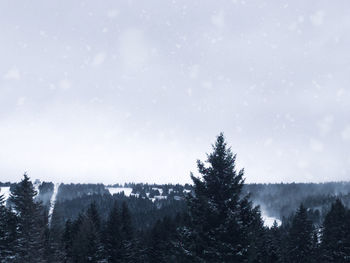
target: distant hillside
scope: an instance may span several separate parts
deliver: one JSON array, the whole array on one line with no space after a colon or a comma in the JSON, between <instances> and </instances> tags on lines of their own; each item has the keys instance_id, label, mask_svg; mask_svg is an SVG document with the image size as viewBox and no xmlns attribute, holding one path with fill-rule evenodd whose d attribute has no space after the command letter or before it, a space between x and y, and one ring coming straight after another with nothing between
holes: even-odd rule
<instances>
[{"instance_id":1,"label":"distant hillside","mask_svg":"<svg viewBox=\"0 0 350 263\"><path fill-rule=\"evenodd\" d=\"M54 185L52 182L41 182L37 179L34 184L38 192L36 199L44 204L48 212L51 205L54 212L53 217L57 216L58 210L62 221L70 218L73 219L93 201L98 203L102 217L107 215L113 200L126 201L137 220L136 224L142 228L152 225L152 222L160 218L165 215L173 216L177 213L185 211L186 208L184 198L192 189L191 185L169 184L154 184L130 183L110 185L96 184L59 184L57 194L53 199ZM331 182L329 183L313 183L245 184L243 194L249 194L254 203L260 206L264 217L269 217L281 220L290 216L298 207L302 202L308 210L312 218L315 223L319 222L330 208L331 204L338 196L346 206L350 207L350 182ZM7 182L2 184L0 181L0 194L4 194L5 198L9 198L10 190L16 184ZM153 216L144 221L145 214L152 213Z\"/></svg>"}]
</instances>

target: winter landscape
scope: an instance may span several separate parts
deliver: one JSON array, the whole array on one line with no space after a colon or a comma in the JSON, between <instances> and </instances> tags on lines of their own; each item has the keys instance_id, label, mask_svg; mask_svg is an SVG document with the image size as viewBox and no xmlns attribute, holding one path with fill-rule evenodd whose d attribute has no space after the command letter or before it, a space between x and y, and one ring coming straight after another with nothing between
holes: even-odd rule
<instances>
[{"instance_id":1,"label":"winter landscape","mask_svg":"<svg viewBox=\"0 0 350 263\"><path fill-rule=\"evenodd\" d=\"M0 0L0 263L77 263L152 262L267 263L350 262L350 59L349 55L350 3L346 1L312 1L205 0L91 1L45 0L21 1Z\"/></svg>"}]
</instances>

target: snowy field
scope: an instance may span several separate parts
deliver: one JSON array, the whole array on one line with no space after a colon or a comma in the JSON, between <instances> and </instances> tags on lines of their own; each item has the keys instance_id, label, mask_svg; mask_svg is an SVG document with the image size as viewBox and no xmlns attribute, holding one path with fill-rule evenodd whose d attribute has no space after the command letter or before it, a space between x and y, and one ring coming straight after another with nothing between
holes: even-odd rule
<instances>
[{"instance_id":1,"label":"snowy field","mask_svg":"<svg viewBox=\"0 0 350 263\"><path fill-rule=\"evenodd\" d=\"M132 188L124 187L106 187L106 188L110 193L111 195L116 194L123 192L124 192L125 197L126 196L130 196L132 192Z\"/></svg>"},{"instance_id":2,"label":"snowy field","mask_svg":"<svg viewBox=\"0 0 350 263\"><path fill-rule=\"evenodd\" d=\"M278 226L280 226L282 222L280 222L282 221L274 217L270 217L268 216L264 213L262 213L262 218L264 222L264 225L270 228L273 226L274 221L276 221Z\"/></svg>"}]
</instances>

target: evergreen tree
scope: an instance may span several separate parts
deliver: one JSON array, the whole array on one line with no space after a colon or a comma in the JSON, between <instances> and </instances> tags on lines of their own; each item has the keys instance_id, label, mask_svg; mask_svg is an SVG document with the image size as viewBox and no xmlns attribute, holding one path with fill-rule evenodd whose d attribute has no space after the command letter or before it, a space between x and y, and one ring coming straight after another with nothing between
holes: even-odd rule
<instances>
[{"instance_id":1,"label":"evergreen tree","mask_svg":"<svg viewBox=\"0 0 350 263\"><path fill-rule=\"evenodd\" d=\"M88 217L84 217L84 219L74 240L73 245L73 256L74 262L81 263L95 263L99 262L100 256L100 252L99 250L100 246L98 238L98 233L96 228L92 220Z\"/></svg>"},{"instance_id":2,"label":"evergreen tree","mask_svg":"<svg viewBox=\"0 0 350 263\"><path fill-rule=\"evenodd\" d=\"M132 240L133 236L133 229L132 225L130 212L126 202L124 202L122 203L121 220L121 230L123 237L123 239L128 240Z\"/></svg>"},{"instance_id":3,"label":"evergreen tree","mask_svg":"<svg viewBox=\"0 0 350 263\"><path fill-rule=\"evenodd\" d=\"M198 178L191 175L194 185L194 194L188 196L187 200L190 218L190 224L181 231L182 241L178 246L182 247L183 254L187 256L188 261L197 262L242 262L255 260L253 251L249 251L251 247L256 247L252 242L256 233L252 229L260 231L262 227L259 209L253 209L252 204L247 197L242 197L242 189L244 182L242 170L237 173L235 169L235 160L236 156L232 154L231 149L227 147L223 134L221 133L217 138L215 145L213 145L213 152L207 156L208 167L200 161L197 162L198 169L203 178Z\"/></svg>"},{"instance_id":4,"label":"evergreen tree","mask_svg":"<svg viewBox=\"0 0 350 263\"><path fill-rule=\"evenodd\" d=\"M242 226L242 231L247 233L247 262L266 262L267 257L266 236L266 229L264 228L263 221L261 217L260 209L258 206L253 208L251 203L248 198L250 196L247 196L241 199L240 206L240 215L241 221L245 223Z\"/></svg>"},{"instance_id":5,"label":"evergreen tree","mask_svg":"<svg viewBox=\"0 0 350 263\"><path fill-rule=\"evenodd\" d=\"M95 263L99 262L102 258L102 247L100 237L101 237L99 229L100 225L100 220L99 215L96 208L96 203L91 203L85 215L77 219L75 226L79 230L75 233L72 233L73 240L72 245L72 254L73 262L80 263Z\"/></svg>"},{"instance_id":6,"label":"evergreen tree","mask_svg":"<svg viewBox=\"0 0 350 263\"><path fill-rule=\"evenodd\" d=\"M174 247L172 243L175 238L174 236L176 232L176 226L172 219L168 217L164 217L163 220L158 220L153 227L151 231L149 245L148 250L148 254L149 262L153 263L160 262L158 263L165 262L175 262L175 256Z\"/></svg>"},{"instance_id":7,"label":"evergreen tree","mask_svg":"<svg viewBox=\"0 0 350 263\"><path fill-rule=\"evenodd\" d=\"M87 217L89 217L98 231L100 230L101 224L101 220L97 209L96 202L93 201L90 205L87 211Z\"/></svg>"},{"instance_id":8,"label":"evergreen tree","mask_svg":"<svg viewBox=\"0 0 350 263\"><path fill-rule=\"evenodd\" d=\"M14 253L13 249L16 239L16 219L14 214L5 206L5 202L4 197L3 195L0 195L0 262L11 262L11 258L13 257Z\"/></svg>"},{"instance_id":9,"label":"evergreen tree","mask_svg":"<svg viewBox=\"0 0 350 263\"><path fill-rule=\"evenodd\" d=\"M119 262L121 258L123 253L122 249L122 245L121 222L121 216L116 202L115 201L111 210L108 218L106 223L106 227L104 235L104 245L108 262L114 263Z\"/></svg>"},{"instance_id":10,"label":"evergreen tree","mask_svg":"<svg viewBox=\"0 0 350 263\"><path fill-rule=\"evenodd\" d=\"M41 204L34 201L34 198L37 194L28 176L25 174L22 180L12 191L10 197L10 201L14 209L17 216L17 238L15 247L16 255L16 262L38 263L43 261L43 242L45 226L45 215Z\"/></svg>"},{"instance_id":11,"label":"evergreen tree","mask_svg":"<svg viewBox=\"0 0 350 263\"><path fill-rule=\"evenodd\" d=\"M133 262L133 257L134 257L136 253L133 242L133 230L134 232L133 227L132 225L130 212L126 202L122 202L121 219L121 226L122 246L122 252L123 250L122 258L122 262Z\"/></svg>"},{"instance_id":12,"label":"evergreen tree","mask_svg":"<svg viewBox=\"0 0 350 263\"><path fill-rule=\"evenodd\" d=\"M73 242L75 235L73 228L73 224L71 220L68 219L65 224L65 228L62 237L62 241L64 250L64 254L63 256L64 262L71 262L71 261L73 257Z\"/></svg>"},{"instance_id":13,"label":"evergreen tree","mask_svg":"<svg viewBox=\"0 0 350 263\"><path fill-rule=\"evenodd\" d=\"M287 256L289 262L314 262L314 259L312 257L313 253L313 249L315 246L314 234L312 222L308 219L307 215L307 211L305 207L301 204L295 215L292 220L291 227L289 231L288 240L288 252Z\"/></svg>"},{"instance_id":14,"label":"evergreen tree","mask_svg":"<svg viewBox=\"0 0 350 263\"><path fill-rule=\"evenodd\" d=\"M330 210L327 214L324 221L322 235L322 246L321 246L323 257L323 262L350 262L350 240L349 217L349 213L346 209L341 201L338 198L332 205Z\"/></svg>"},{"instance_id":15,"label":"evergreen tree","mask_svg":"<svg viewBox=\"0 0 350 263\"><path fill-rule=\"evenodd\" d=\"M6 245L8 233L7 224L7 210L4 204L5 203L3 195L0 195L0 262L4 260L8 252L6 252L7 248L7 243Z\"/></svg>"},{"instance_id":16,"label":"evergreen tree","mask_svg":"<svg viewBox=\"0 0 350 263\"><path fill-rule=\"evenodd\" d=\"M48 224L46 232L46 249L45 254L48 262L62 262L65 256L64 252L65 245L63 241L63 236L65 232L65 228L63 219L62 214L63 214L62 207L60 203L56 203L53 211L50 224Z\"/></svg>"},{"instance_id":17,"label":"evergreen tree","mask_svg":"<svg viewBox=\"0 0 350 263\"><path fill-rule=\"evenodd\" d=\"M138 232L133 239L133 243L132 258L131 262L137 263L141 263L148 262L147 250L147 246L144 239L143 234L143 232Z\"/></svg>"},{"instance_id":18,"label":"evergreen tree","mask_svg":"<svg viewBox=\"0 0 350 263\"><path fill-rule=\"evenodd\" d=\"M280 262L282 262L281 255L281 230L278 226L276 221L274 221L273 225L268 231L266 240L267 248L267 262L275 263Z\"/></svg>"},{"instance_id":19,"label":"evergreen tree","mask_svg":"<svg viewBox=\"0 0 350 263\"><path fill-rule=\"evenodd\" d=\"M280 261L283 262L288 262L289 260L289 249L288 251L289 245L289 233L291 228L292 220L294 215L293 214L288 217L282 217L282 223L280 227L279 226L280 247L279 245L280 251Z\"/></svg>"}]
</instances>

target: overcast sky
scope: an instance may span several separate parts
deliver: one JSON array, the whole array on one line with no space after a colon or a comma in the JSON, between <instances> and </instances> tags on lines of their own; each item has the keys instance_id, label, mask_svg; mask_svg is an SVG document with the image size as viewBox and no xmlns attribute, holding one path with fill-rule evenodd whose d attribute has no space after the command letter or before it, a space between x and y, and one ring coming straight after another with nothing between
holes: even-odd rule
<instances>
[{"instance_id":1,"label":"overcast sky","mask_svg":"<svg viewBox=\"0 0 350 263\"><path fill-rule=\"evenodd\" d=\"M190 0L104 1L39 0L25 1L1 0L0 5L0 181L18 181L26 170L30 177L59 182L95 182L112 183L133 181L137 182L178 183L190 182L189 171L196 172L195 159L204 159L219 132L223 131L237 158L239 168L245 167L246 182L272 182L349 180L350 176L350 3L346 1L230 1Z\"/></svg>"}]
</instances>

